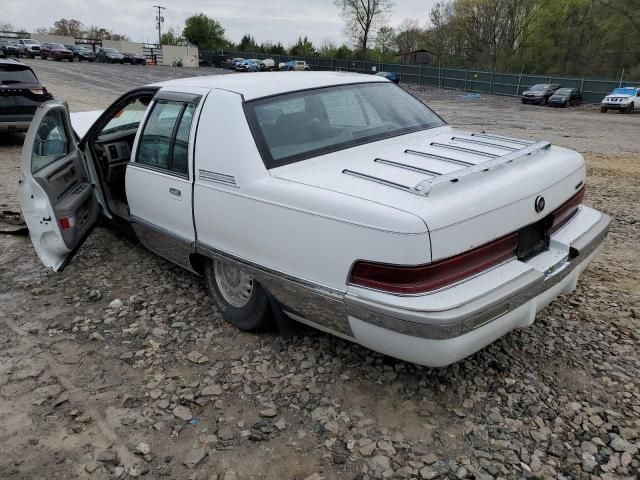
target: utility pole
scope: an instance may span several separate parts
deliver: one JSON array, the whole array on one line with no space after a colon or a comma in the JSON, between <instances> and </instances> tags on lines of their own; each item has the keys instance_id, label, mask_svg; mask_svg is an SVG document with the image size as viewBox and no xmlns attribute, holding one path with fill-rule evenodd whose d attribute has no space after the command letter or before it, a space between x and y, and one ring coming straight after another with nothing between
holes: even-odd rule
<instances>
[{"instance_id":1,"label":"utility pole","mask_svg":"<svg viewBox=\"0 0 640 480\"><path fill-rule=\"evenodd\" d=\"M157 12L156 21L158 32L158 43L159 49L161 46L161 24L164 23L164 18L162 15L162 10L164 10L167 8L160 6L154 6L152 7L157 9Z\"/></svg>"}]
</instances>

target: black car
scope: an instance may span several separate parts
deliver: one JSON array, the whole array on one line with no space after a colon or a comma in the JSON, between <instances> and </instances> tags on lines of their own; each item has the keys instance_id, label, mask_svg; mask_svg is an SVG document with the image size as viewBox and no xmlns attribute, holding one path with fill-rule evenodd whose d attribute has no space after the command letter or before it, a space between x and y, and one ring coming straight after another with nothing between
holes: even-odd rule
<instances>
[{"instance_id":1,"label":"black car","mask_svg":"<svg viewBox=\"0 0 640 480\"><path fill-rule=\"evenodd\" d=\"M557 84L536 84L523 92L520 97L523 104L531 103L541 105L546 105L549 99L557 90L561 88L561 85Z\"/></svg>"},{"instance_id":2,"label":"black car","mask_svg":"<svg viewBox=\"0 0 640 480\"><path fill-rule=\"evenodd\" d=\"M578 89L574 88L560 88L549 98L548 103L549 106L554 106L567 107L571 105L580 105L582 101L582 94Z\"/></svg>"},{"instance_id":3,"label":"black car","mask_svg":"<svg viewBox=\"0 0 640 480\"><path fill-rule=\"evenodd\" d=\"M146 59L143 57L134 53L122 53L123 57L122 63L126 64L137 65L146 65Z\"/></svg>"},{"instance_id":4,"label":"black car","mask_svg":"<svg viewBox=\"0 0 640 480\"><path fill-rule=\"evenodd\" d=\"M43 102L53 99L52 95L43 87L30 67L16 60L10 59L0 59L0 132L18 132L27 130L38 106Z\"/></svg>"},{"instance_id":5,"label":"black car","mask_svg":"<svg viewBox=\"0 0 640 480\"><path fill-rule=\"evenodd\" d=\"M79 62L83 61L94 62L96 58L94 52L89 48L84 46L65 44L64 47L73 52L74 57L74 61L78 61Z\"/></svg>"},{"instance_id":6,"label":"black car","mask_svg":"<svg viewBox=\"0 0 640 480\"><path fill-rule=\"evenodd\" d=\"M97 62L110 63L123 63L124 57L117 49L113 48L108 48L102 47L97 50L96 57Z\"/></svg>"},{"instance_id":7,"label":"black car","mask_svg":"<svg viewBox=\"0 0 640 480\"><path fill-rule=\"evenodd\" d=\"M4 39L0 39L0 57L5 58L12 57L18 57L19 52L16 44L10 40Z\"/></svg>"}]
</instances>

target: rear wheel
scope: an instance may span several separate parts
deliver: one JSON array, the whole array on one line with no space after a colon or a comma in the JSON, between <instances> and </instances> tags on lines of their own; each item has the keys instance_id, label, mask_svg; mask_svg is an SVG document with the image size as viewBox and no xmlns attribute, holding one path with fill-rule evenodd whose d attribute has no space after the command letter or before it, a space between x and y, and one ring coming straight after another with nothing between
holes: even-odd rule
<instances>
[{"instance_id":1,"label":"rear wheel","mask_svg":"<svg viewBox=\"0 0 640 480\"><path fill-rule=\"evenodd\" d=\"M209 292L225 320L243 331L253 331L263 329L271 323L272 317L270 301L263 287L249 275L230 262L208 259L205 263L204 274L205 282Z\"/></svg>"}]
</instances>

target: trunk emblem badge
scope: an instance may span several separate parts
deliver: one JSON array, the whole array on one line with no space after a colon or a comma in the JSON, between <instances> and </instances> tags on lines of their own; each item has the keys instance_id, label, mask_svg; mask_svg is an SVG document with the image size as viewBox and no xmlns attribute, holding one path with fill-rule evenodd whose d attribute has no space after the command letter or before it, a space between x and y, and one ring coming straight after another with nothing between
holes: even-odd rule
<instances>
[{"instance_id":1,"label":"trunk emblem badge","mask_svg":"<svg viewBox=\"0 0 640 480\"><path fill-rule=\"evenodd\" d=\"M535 211L538 213L542 212L545 208L546 202L543 196L539 195L536 199L534 205Z\"/></svg>"}]
</instances>

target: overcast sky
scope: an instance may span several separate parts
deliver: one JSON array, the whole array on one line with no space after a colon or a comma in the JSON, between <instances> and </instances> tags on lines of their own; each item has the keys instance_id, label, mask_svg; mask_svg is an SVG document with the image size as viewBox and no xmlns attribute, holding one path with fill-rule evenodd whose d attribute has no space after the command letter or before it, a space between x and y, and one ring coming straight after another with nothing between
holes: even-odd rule
<instances>
[{"instance_id":1,"label":"overcast sky","mask_svg":"<svg viewBox=\"0 0 640 480\"><path fill-rule=\"evenodd\" d=\"M16 27L34 31L39 27L51 27L54 21L62 17L78 19L86 25L96 25L128 36L134 41L157 41L157 31L154 26L153 4L165 6L163 30L172 26L178 31L182 30L185 18L195 13L202 12L220 21L226 30L227 37L237 43L245 32L252 33L258 43L265 41L282 41L286 46L293 42L301 35L306 35L319 46L325 39L340 44L344 39L342 19L332 0L157 0L50 0L45 2L41 0L1 0L3 5L0 11L0 23L10 22ZM396 0L396 7L388 22L395 27L405 18L418 19L422 25L426 23L429 10L436 0Z\"/></svg>"}]
</instances>

